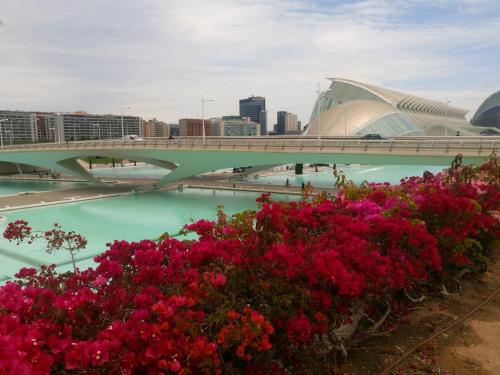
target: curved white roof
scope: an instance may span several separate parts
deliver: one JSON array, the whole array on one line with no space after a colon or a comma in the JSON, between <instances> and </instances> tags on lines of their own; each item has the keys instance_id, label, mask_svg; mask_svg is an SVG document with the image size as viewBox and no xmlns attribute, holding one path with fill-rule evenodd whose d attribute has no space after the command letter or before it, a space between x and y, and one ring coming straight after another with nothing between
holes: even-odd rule
<instances>
[{"instance_id":1,"label":"curved white roof","mask_svg":"<svg viewBox=\"0 0 500 375\"><path fill-rule=\"evenodd\" d=\"M342 82L359 87L372 93L393 106L403 109L410 109L416 111L424 111L429 113L440 114L448 113L448 116L458 116L462 117L470 111L457 107L447 105L438 101L431 100L408 94L403 93L396 91L352 80L340 78L329 78L332 82L332 87L335 82Z\"/></svg>"},{"instance_id":2,"label":"curved white roof","mask_svg":"<svg viewBox=\"0 0 500 375\"><path fill-rule=\"evenodd\" d=\"M306 134L315 135L318 131L317 120L320 113L322 118L321 135L358 135L370 130L380 130L382 135L393 136L423 132L426 127L439 125L454 126L465 126L469 125L464 116L469 111L456 107L452 107L439 102L351 80L339 78L331 78L332 83L329 89L321 93L314 107Z\"/></svg>"}]
</instances>

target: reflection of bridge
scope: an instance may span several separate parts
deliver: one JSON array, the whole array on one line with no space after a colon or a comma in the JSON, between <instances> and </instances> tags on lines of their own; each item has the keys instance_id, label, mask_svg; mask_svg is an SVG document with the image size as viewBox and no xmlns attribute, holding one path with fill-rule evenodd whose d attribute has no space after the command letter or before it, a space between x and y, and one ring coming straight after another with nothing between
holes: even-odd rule
<instances>
[{"instance_id":1,"label":"reflection of bridge","mask_svg":"<svg viewBox=\"0 0 500 375\"><path fill-rule=\"evenodd\" d=\"M219 137L208 137L205 143L199 138L190 137L170 140L162 139L150 139L143 141L124 141L120 140L20 145L7 146L0 150L0 162L22 164L56 170L80 176L97 184L104 184L92 176L77 162L78 158L91 156L103 156L140 161L168 169L173 171L156 184L161 185L212 170L244 166L269 166L296 163L321 163L387 165L449 165L457 153L462 153L464 164L480 164L494 151L498 151L500 144L500 137L421 137L384 140L366 140L347 138L324 138L320 140L312 137L245 137L241 138Z\"/></svg>"}]
</instances>

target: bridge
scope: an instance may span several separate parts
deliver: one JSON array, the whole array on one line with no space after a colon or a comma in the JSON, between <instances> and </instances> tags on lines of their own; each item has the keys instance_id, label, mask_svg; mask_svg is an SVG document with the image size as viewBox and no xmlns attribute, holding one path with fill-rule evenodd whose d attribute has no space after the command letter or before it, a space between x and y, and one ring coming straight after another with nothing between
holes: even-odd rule
<instances>
[{"instance_id":1,"label":"bridge","mask_svg":"<svg viewBox=\"0 0 500 375\"><path fill-rule=\"evenodd\" d=\"M494 152L498 153L500 137L415 137L375 140L367 140L344 137L327 137L319 139L307 136L287 137L272 136L268 137L208 137L204 140L197 137L187 137L172 139L158 139L152 138L142 141L120 140L85 141L62 143L47 143L4 146L0 151L0 162L27 165L35 167L54 170L78 176L98 185L105 184L93 176L77 162L79 158L98 156L140 161L172 171L154 185L159 186L216 169L250 166L255 168L297 163L392 165L449 165L457 154L462 154L464 164L480 164Z\"/></svg>"}]
</instances>

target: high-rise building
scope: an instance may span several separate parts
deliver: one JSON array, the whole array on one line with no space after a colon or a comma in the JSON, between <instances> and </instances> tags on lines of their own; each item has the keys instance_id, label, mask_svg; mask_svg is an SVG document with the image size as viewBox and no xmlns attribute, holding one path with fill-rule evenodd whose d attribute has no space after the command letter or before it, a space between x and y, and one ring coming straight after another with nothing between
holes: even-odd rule
<instances>
[{"instance_id":1,"label":"high-rise building","mask_svg":"<svg viewBox=\"0 0 500 375\"><path fill-rule=\"evenodd\" d=\"M210 120L213 125L213 131L215 136L260 136L260 124L250 121L250 118L246 117L236 116L224 116L221 118L215 118Z\"/></svg>"},{"instance_id":2,"label":"high-rise building","mask_svg":"<svg viewBox=\"0 0 500 375\"><path fill-rule=\"evenodd\" d=\"M284 135L285 133L285 121L287 112L285 111L278 111L277 114L277 123L275 129L274 128L275 132L279 135Z\"/></svg>"},{"instance_id":3,"label":"high-rise building","mask_svg":"<svg viewBox=\"0 0 500 375\"><path fill-rule=\"evenodd\" d=\"M300 129L298 123L297 115L287 112L285 119L285 135L290 134L290 135L295 134L300 134Z\"/></svg>"},{"instance_id":4,"label":"high-rise building","mask_svg":"<svg viewBox=\"0 0 500 375\"><path fill-rule=\"evenodd\" d=\"M179 136L196 136L200 137L203 136L203 132L202 127L203 119L188 119L184 118L179 120ZM214 126L209 119L205 119L204 123L205 131L205 136L213 136L215 135L213 130Z\"/></svg>"},{"instance_id":5,"label":"high-rise building","mask_svg":"<svg viewBox=\"0 0 500 375\"><path fill-rule=\"evenodd\" d=\"M300 130L297 119L297 115L284 111L277 111L277 125L275 131L280 135L285 135L300 134Z\"/></svg>"},{"instance_id":6,"label":"high-rise building","mask_svg":"<svg viewBox=\"0 0 500 375\"><path fill-rule=\"evenodd\" d=\"M179 136L180 133L179 124L172 123L168 125L170 126L169 127L170 135L174 137L177 136Z\"/></svg>"},{"instance_id":7,"label":"high-rise building","mask_svg":"<svg viewBox=\"0 0 500 375\"><path fill-rule=\"evenodd\" d=\"M147 121L143 122L144 128L144 137L148 138L151 137L170 137L170 126L166 122L160 121L155 118L152 119Z\"/></svg>"},{"instance_id":8,"label":"high-rise building","mask_svg":"<svg viewBox=\"0 0 500 375\"><path fill-rule=\"evenodd\" d=\"M260 135L262 135L264 136L268 134L267 125L267 111L265 110L261 110L260 113L259 117L260 131Z\"/></svg>"},{"instance_id":9,"label":"high-rise building","mask_svg":"<svg viewBox=\"0 0 500 375\"><path fill-rule=\"evenodd\" d=\"M261 129L260 133L263 135L267 135L267 120L266 103L264 97L256 96L252 96L246 99L241 99L239 102L239 113L241 117L249 117L251 121L257 123L261 125Z\"/></svg>"}]
</instances>

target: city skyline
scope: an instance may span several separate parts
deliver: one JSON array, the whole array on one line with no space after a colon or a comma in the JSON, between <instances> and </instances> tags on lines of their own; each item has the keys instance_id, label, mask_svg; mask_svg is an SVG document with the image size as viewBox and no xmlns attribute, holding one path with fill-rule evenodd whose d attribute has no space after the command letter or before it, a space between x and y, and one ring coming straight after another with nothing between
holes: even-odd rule
<instances>
[{"instance_id":1,"label":"city skyline","mask_svg":"<svg viewBox=\"0 0 500 375\"><path fill-rule=\"evenodd\" d=\"M345 1L214 1L209 4L197 1L169 2L153 1L135 2L91 1L70 3L54 0L41 3L33 0L24 2L22 7L12 2L0 0L0 82L0 108L13 110L69 112L83 110L93 113L118 113L123 105L130 106L126 114L174 122L182 117L201 117L200 93L215 101L205 106L206 118L238 113L238 100L253 95L265 96L270 115L282 110L294 113L305 123L309 117L316 98L315 88L319 80L323 91L330 85L326 77L344 77L379 85L444 102L447 96L453 105L470 109L469 118L483 101L500 87L498 72L500 37L500 4L487 0L382 1L372 0L351 2Z\"/></svg>"}]
</instances>

